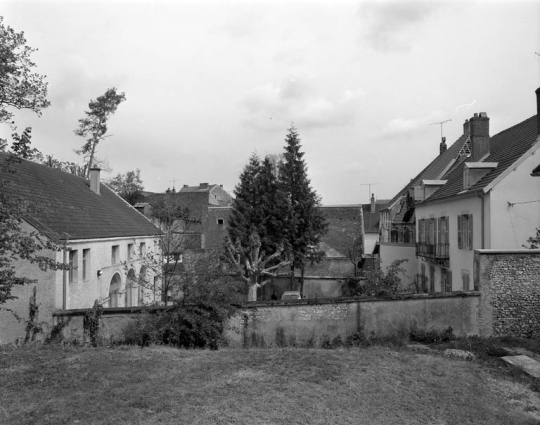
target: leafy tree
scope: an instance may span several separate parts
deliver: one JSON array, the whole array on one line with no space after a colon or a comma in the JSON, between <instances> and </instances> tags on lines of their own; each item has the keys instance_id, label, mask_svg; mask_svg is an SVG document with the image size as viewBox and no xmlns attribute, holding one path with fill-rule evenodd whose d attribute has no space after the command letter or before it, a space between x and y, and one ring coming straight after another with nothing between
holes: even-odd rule
<instances>
[{"instance_id":1,"label":"leafy tree","mask_svg":"<svg viewBox=\"0 0 540 425\"><path fill-rule=\"evenodd\" d=\"M205 348L216 349L225 343L223 334L229 318L235 313L244 296L238 280L224 274L218 257L212 254L209 256L199 257L192 262L190 267L182 281L182 297L176 300L171 306L143 315L131 323L125 331L125 342L138 344L144 346L151 343L172 345L188 348Z\"/></svg>"},{"instance_id":2,"label":"leafy tree","mask_svg":"<svg viewBox=\"0 0 540 425\"><path fill-rule=\"evenodd\" d=\"M79 120L79 128L74 131L76 135L86 138L86 142L77 153L81 154L88 158L88 165L86 169L86 175L89 176L90 169L94 166L96 148L99 143L107 137L112 136L107 134L108 128L107 126L110 116L114 114L121 103L126 100L125 93L117 93L117 88L111 88L106 91L104 95L100 96L95 100L91 100L89 104L89 111L85 111L86 117Z\"/></svg>"},{"instance_id":3,"label":"leafy tree","mask_svg":"<svg viewBox=\"0 0 540 425\"><path fill-rule=\"evenodd\" d=\"M10 27L4 25L3 19L0 15L0 123L8 123L14 130L14 114L12 109L25 109L30 110L41 116L42 110L51 104L47 99L47 84L44 76L31 71L36 65L31 59L31 54L37 50L26 45L26 40L23 32L17 33Z\"/></svg>"},{"instance_id":4,"label":"leafy tree","mask_svg":"<svg viewBox=\"0 0 540 425\"><path fill-rule=\"evenodd\" d=\"M155 242L161 248L159 253L149 251L140 258L141 264L150 271L151 280L147 280L145 275L138 278L139 282L153 293L154 298L151 303L163 303L167 306L171 300L182 296L182 289L187 273L192 269L194 261L199 257L194 254L200 246L200 220L193 219L188 208L182 205L175 193L169 193L155 197L150 201L151 209L151 220L161 231ZM160 286L155 286L158 281Z\"/></svg>"},{"instance_id":5,"label":"leafy tree","mask_svg":"<svg viewBox=\"0 0 540 425\"><path fill-rule=\"evenodd\" d=\"M524 245L525 248L534 249L539 249L540 247L540 227L536 228L536 233L535 235L528 238L527 242L529 245L528 247Z\"/></svg>"},{"instance_id":6,"label":"leafy tree","mask_svg":"<svg viewBox=\"0 0 540 425\"><path fill-rule=\"evenodd\" d=\"M402 259L400 260L396 260L389 265L386 269L386 273L381 269L380 265L373 270L366 271L365 274L366 282L361 289L362 293L369 296L380 296L396 294L402 290L400 274L404 276L406 271L401 265L409 260L405 259Z\"/></svg>"},{"instance_id":7,"label":"leafy tree","mask_svg":"<svg viewBox=\"0 0 540 425\"><path fill-rule=\"evenodd\" d=\"M107 182L108 186L121 196L125 200L132 205L134 205L144 197L143 192L144 188L142 180L140 176L140 168L133 171L129 171L124 174L119 173Z\"/></svg>"},{"instance_id":8,"label":"leafy tree","mask_svg":"<svg viewBox=\"0 0 540 425\"><path fill-rule=\"evenodd\" d=\"M12 293L14 287L31 282L28 278L20 274L20 270L16 266L18 261L23 260L35 265L44 271L51 269L68 269L67 265L58 262L48 254L52 251L57 251L61 249L55 242L41 235L37 232L23 230L23 219L27 210L34 207L17 196L17 191L7 179L0 179L0 305L16 297ZM0 156L0 174L17 172L17 166L21 159L13 154Z\"/></svg>"},{"instance_id":9,"label":"leafy tree","mask_svg":"<svg viewBox=\"0 0 540 425\"><path fill-rule=\"evenodd\" d=\"M321 210L321 199L311 187L310 181L307 175L307 166L303 158L304 154L301 150L300 138L296 129L293 125L285 139L286 143L284 156L279 171L279 180L280 190L285 197L286 201L289 206L288 215L283 221L285 237L292 255L292 269L301 268L301 285L303 290L303 282L304 266L309 257L313 258L321 237L327 232L328 224Z\"/></svg>"},{"instance_id":10,"label":"leafy tree","mask_svg":"<svg viewBox=\"0 0 540 425\"><path fill-rule=\"evenodd\" d=\"M257 301L257 289L269 282L271 277L276 277L282 268L291 264L283 254L283 246L278 246L275 251L270 255L266 255L261 248L262 244L259 235L254 231L250 234L249 245L243 246L238 239L234 245L228 237L225 238L224 247L226 261L236 275L247 283L248 287L248 301Z\"/></svg>"},{"instance_id":11,"label":"leafy tree","mask_svg":"<svg viewBox=\"0 0 540 425\"><path fill-rule=\"evenodd\" d=\"M21 275L15 264L21 260L34 264L42 270L67 268L63 265L46 255L48 250L58 250L58 246L52 241L34 232L23 230L23 216L31 206L17 196L17 192L8 179L9 173L17 173L17 165L25 158L30 158L35 151L30 147L31 129L27 128L21 135L13 134L14 142L10 153L0 155L0 305L16 297L12 293L14 287L29 282L28 278ZM0 123L7 123L14 132L16 130L13 109L28 109L41 116L41 110L49 105L47 98L47 84L42 76L30 70L36 65L29 58L35 50L25 44L24 32L18 33L3 23L3 17L0 16ZM7 148L7 140L0 139L0 152Z\"/></svg>"}]
</instances>

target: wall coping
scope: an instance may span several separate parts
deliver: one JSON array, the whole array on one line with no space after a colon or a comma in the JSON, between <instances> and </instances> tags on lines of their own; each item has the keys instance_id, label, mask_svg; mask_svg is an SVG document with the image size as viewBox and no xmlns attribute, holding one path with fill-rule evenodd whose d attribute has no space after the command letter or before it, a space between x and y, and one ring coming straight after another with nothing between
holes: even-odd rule
<instances>
[{"instance_id":1,"label":"wall coping","mask_svg":"<svg viewBox=\"0 0 540 425\"><path fill-rule=\"evenodd\" d=\"M366 303L396 301L404 301L430 299L455 298L482 297L482 293L475 291L468 292L437 293L433 294L399 294L386 297L368 297L318 298L281 301L282 300L258 301L245 303L241 305L236 305L241 309L255 309L259 307L282 307L337 304L354 303ZM105 316L110 315L127 314L131 313L154 312L162 310L173 306L139 306L137 307L125 307L103 308L101 313ZM76 316L84 316L91 308L86 309L57 310L53 312L53 317Z\"/></svg>"},{"instance_id":2,"label":"wall coping","mask_svg":"<svg viewBox=\"0 0 540 425\"><path fill-rule=\"evenodd\" d=\"M474 251L479 253L482 254L540 254L540 249L530 249L525 248L521 249L475 249Z\"/></svg>"},{"instance_id":3,"label":"wall coping","mask_svg":"<svg viewBox=\"0 0 540 425\"><path fill-rule=\"evenodd\" d=\"M242 304L240 308L275 307L306 305L319 305L353 303L371 303L376 302L399 301L417 300L430 299L449 298L482 297L481 293L476 291L464 292L459 292L427 294L400 294L383 297L369 297L365 296L359 297L327 298L318 298L282 301L280 300L256 301Z\"/></svg>"}]
</instances>

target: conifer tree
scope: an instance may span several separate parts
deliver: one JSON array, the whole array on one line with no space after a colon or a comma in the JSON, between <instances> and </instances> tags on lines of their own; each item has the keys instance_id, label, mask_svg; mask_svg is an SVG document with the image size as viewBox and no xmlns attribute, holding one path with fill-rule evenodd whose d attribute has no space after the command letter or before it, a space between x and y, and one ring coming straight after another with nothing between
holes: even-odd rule
<instances>
[{"instance_id":1,"label":"conifer tree","mask_svg":"<svg viewBox=\"0 0 540 425\"><path fill-rule=\"evenodd\" d=\"M311 183L307 174L307 166L303 158L304 154L301 150L300 138L296 128L292 125L285 139L286 143L284 156L279 171L279 179L280 191L285 198L289 206L288 215L283 223L285 235L292 258L292 268L302 268L302 287L304 264L311 258L320 260L320 253L316 250L320 240L327 230L328 224L321 210L321 199L311 187Z\"/></svg>"}]
</instances>

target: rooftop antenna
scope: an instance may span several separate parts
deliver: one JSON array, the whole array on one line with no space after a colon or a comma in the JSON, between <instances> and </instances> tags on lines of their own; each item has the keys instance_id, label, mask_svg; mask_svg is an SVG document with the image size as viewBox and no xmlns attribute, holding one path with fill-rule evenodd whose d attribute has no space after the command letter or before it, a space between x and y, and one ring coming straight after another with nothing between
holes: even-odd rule
<instances>
[{"instance_id":1,"label":"rooftop antenna","mask_svg":"<svg viewBox=\"0 0 540 425\"><path fill-rule=\"evenodd\" d=\"M449 120L446 120L429 124L430 125L440 125L441 127L441 140L443 137L443 124L448 122L452 120L451 119L447 119Z\"/></svg>"},{"instance_id":2,"label":"rooftop antenna","mask_svg":"<svg viewBox=\"0 0 540 425\"><path fill-rule=\"evenodd\" d=\"M360 184L358 185L368 186L368 202L371 202L371 186L374 185L378 185L383 183L366 183L364 184Z\"/></svg>"},{"instance_id":3,"label":"rooftop antenna","mask_svg":"<svg viewBox=\"0 0 540 425\"><path fill-rule=\"evenodd\" d=\"M170 182L173 182L173 189L175 189L175 185L177 180L180 180L177 178L170 180Z\"/></svg>"}]
</instances>

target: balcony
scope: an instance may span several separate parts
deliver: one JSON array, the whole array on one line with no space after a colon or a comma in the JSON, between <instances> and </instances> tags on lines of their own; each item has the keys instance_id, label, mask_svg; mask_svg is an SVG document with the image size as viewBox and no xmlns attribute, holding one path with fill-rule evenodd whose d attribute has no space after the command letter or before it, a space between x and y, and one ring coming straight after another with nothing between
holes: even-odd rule
<instances>
[{"instance_id":1,"label":"balcony","mask_svg":"<svg viewBox=\"0 0 540 425\"><path fill-rule=\"evenodd\" d=\"M448 260L449 258L449 243L439 243L435 244L429 243L416 243L416 256L424 257L429 259Z\"/></svg>"}]
</instances>

